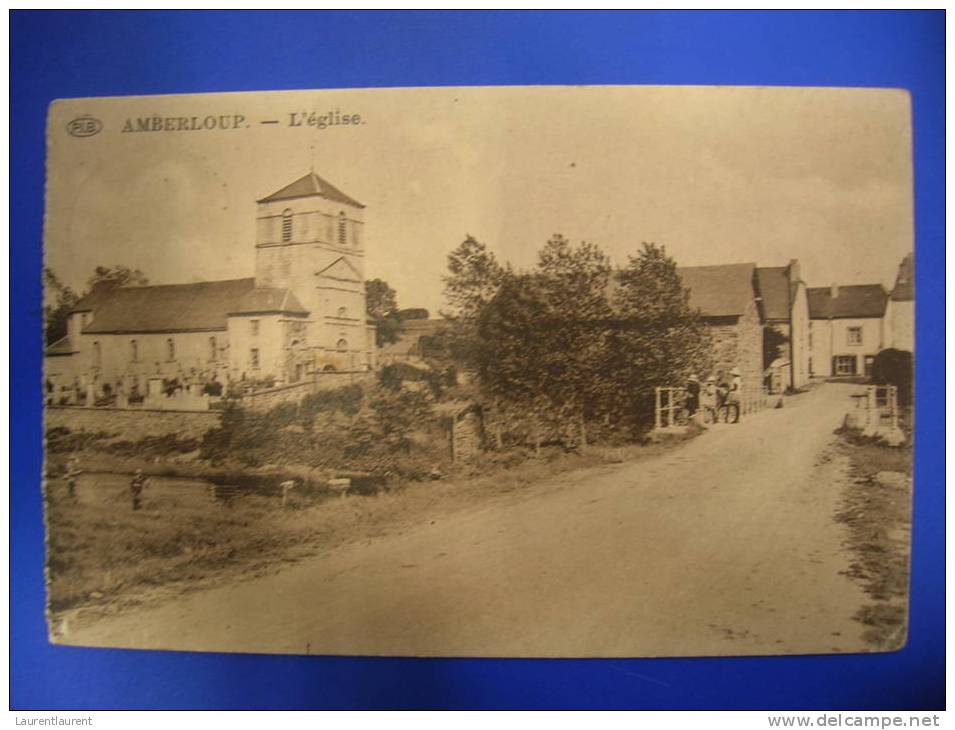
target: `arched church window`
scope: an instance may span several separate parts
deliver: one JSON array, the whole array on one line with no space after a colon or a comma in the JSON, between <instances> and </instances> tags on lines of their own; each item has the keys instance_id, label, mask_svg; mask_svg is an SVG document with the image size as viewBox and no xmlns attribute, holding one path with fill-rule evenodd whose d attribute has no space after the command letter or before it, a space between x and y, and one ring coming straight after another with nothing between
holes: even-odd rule
<instances>
[{"instance_id":1,"label":"arched church window","mask_svg":"<svg viewBox=\"0 0 955 730\"><path fill-rule=\"evenodd\" d=\"M344 212L342 210L338 217L338 244L341 246L347 246L347 220Z\"/></svg>"},{"instance_id":2,"label":"arched church window","mask_svg":"<svg viewBox=\"0 0 955 730\"><path fill-rule=\"evenodd\" d=\"M348 347L347 339L342 338L337 341L337 347L338 351L343 352L347 351Z\"/></svg>"},{"instance_id":3,"label":"arched church window","mask_svg":"<svg viewBox=\"0 0 955 730\"><path fill-rule=\"evenodd\" d=\"M94 367L100 367L102 363L102 356L100 343L97 341L93 341L93 363Z\"/></svg>"},{"instance_id":4,"label":"arched church window","mask_svg":"<svg viewBox=\"0 0 955 730\"><path fill-rule=\"evenodd\" d=\"M283 242L289 242L292 238L292 213L290 209L285 209L282 214L281 233Z\"/></svg>"},{"instance_id":5,"label":"arched church window","mask_svg":"<svg viewBox=\"0 0 955 730\"><path fill-rule=\"evenodd\" d=\"M171 361L175 360L175 345L173 339L169 338L166 342L167 356L167 360Z\"/></svg>"},{"instance_id":6,"label":"arched church window","mask_svg":"<svg viewBox=\"0 0 955 730\"><path fill-rule=\"evenodd\" d=\"M134 339L130 341L130 358L132 362L138 362L139 356L138 344L137 340Z\"/></svg>"},{"instance_id":7,"label":"arched church window","mask_svg":"<svg viewBox=\"0 0 955 730\"><path fill-rule=\"evenodd\" d=\"M340 318L345 318L347 315L347 311L346 307L339 307L338 309L337 316Z\"/></svg>"}]
</instances>

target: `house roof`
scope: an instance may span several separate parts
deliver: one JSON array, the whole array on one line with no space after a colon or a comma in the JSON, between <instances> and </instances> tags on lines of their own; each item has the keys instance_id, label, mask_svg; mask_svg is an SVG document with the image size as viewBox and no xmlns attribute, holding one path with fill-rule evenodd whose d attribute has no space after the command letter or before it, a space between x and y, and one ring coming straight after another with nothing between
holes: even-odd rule
<instances>
[{"instance_id":1,"label":"house roof","mask_svg":"<svg viewBox=\"0 0 955 730\"><path fill-rule=\"evenodd\" d=\"M807 289L810 318L815 319L842 318L881 318L884 314L888 298L887 293L881 284L837 286L837 296L832 296L832 287L816 287Z\"/></svg>"},{"instance_id":2,"label":"house roof","mask_svg":"<svg viewBox=\"0 0 955 730\"><path fill-rule=\"evenodd\" d=\"M67 335L48 346L45 350L44 354L47 356L70 355L78 351L74 346L70 337Z\"/></svg>"},{"instance_id":3,"label":"house roof","mask_svg":"<svg viewBox=\"0 0 955 730\"><path fill-rule=\"evenodd\" d=\"M791 284L789 276L789 266L784 267L760 267L756 269L757 285L758 293L762 300L763 318L768 321L788 321L790 317L791 303Z\"/></svg>"},{"instance_id":4,"label":"house roof","mask_svg":"<svg viewBox=\"0 0 955 730\"><path fill-rule=\"evenodd\" d=\"M703 317L741 316L754 298L754 278L755 264L749 263L720 265L691 267L681 267L677 269L685 288L690 289L690 306L699 310Z\"/></svg>"},{"instance_id":5,"label":"house roof","mask_svg":"<svg viewBox=\"0 0 955 730\"><path fill-rule=\"evenodd\" d=\"M913 254L910 253L905 256L900 264L895 285L891 294L892 301L914 301L914 267Z\"/></svg>"},{"instance_id":6,"label":"house roof","mask_svg":"<svg viewBox=\"0 0 955 730\"><path fill-rule=\"evenodd\" d=\"M253 278L184 284L117 288L98 295L93 308L93 318L83 330L84 334L208 331L226 329L226 315L236 309L244 296L254 289L255 282Z\"/></svg>"},{"instance_id":7,"label":"house roof","mask_svg":"<svg viewBox=\"0 0 955 730\"><path fill-rule=\"evenodd\" d=\"M279 313L307 315L308 312L291 291L285 288L265 287L256 287L241 296L235 306L227 314Z\"/></svg>"},{"instance_id":8,"label":"house roof","mask_svg":"<svg viewBox=\"0 0 955 730\"><path fill-rule=\"evenodd\" d=\"M318 196L326 199L360 208L366 207L352 198L312 171L306 175L257 202L262 203L293 199L304 197Z\"/></svg>"}]
</instances>

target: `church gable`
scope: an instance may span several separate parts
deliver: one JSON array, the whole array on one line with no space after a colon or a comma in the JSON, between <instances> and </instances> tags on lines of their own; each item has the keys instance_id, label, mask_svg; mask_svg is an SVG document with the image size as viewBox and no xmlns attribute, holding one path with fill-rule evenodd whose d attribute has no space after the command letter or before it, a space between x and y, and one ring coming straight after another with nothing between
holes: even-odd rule
<instances>
[{"instance_id":1,"label":"church gable","mask_svg":"<svg viewBox=\"0 0 955 730\"><path fill-rule=\"evenodd\" d=\"M342 256L324 269L318 272L318 276L325 278L356 283L362 283L362 278L360 272L350 263L346 257Z\"/></svg>"}]
</instances>

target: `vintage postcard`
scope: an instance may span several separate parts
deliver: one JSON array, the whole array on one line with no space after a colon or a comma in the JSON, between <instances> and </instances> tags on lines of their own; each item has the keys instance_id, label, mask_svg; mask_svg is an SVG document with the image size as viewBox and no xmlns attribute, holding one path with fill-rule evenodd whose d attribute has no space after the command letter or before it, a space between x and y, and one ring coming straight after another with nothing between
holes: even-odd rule
<instances>
[{"instance_id":1,"label":"vintage postcard","mask_svg":"<svg viewBox=\"0 0 955 730\"><path fill-rule=\"evenodd\" d=\"M895 650L906 643L912 482L913 202L909 97L900 90L700 87L510 87L301 91L61 100L49 107L44 264L44 359L47 622L51 642L78 646L267 653L477 657L635 657L839 653Z\"/></svg>"}]
</instances>

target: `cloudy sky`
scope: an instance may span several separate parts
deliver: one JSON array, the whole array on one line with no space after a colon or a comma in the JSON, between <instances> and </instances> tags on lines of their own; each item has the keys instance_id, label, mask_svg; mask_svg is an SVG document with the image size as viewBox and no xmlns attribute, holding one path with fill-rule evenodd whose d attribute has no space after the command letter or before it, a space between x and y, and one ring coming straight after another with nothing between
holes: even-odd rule
<instances>
[{"instance_id":1,"label":"cloudy sky","mask_svg":"<svg viewBox=\"0 0 955 730\"><path fill-rule=\"evenodd\" d=\"M511 87L334 91L145 97L57 102L50 109L45 257L60 277L80 289L94 266L120 264L142 269L154 284L252 276L256 201L308 172L310 167L366 206L367 276L384 278L397 290L400 305L440 309L447 254L470 233L517 267L531 264L540 245L554 233L599 244L620 264L646 240L662 244L681 266L751 261L768 267L799 258L808 285L882 282L890 287L900 258L913 247L910 113L908 97L901 91L714 87ZM223 131L121 132L126 119L243 114L249 127ZM361 114L362 124L325 128L288 126L291 112ZM103 121L103 132L83 139L66 134L68 121L86 114Z\"/></svg>"}]
</instances>

